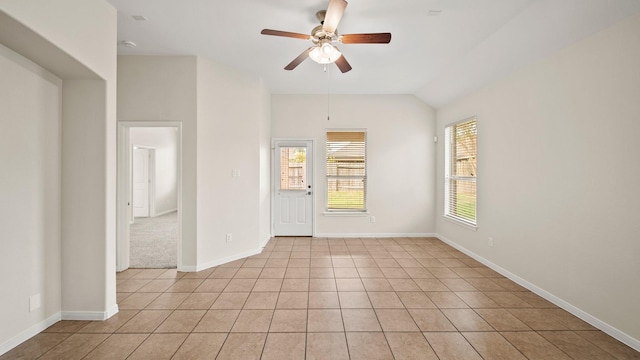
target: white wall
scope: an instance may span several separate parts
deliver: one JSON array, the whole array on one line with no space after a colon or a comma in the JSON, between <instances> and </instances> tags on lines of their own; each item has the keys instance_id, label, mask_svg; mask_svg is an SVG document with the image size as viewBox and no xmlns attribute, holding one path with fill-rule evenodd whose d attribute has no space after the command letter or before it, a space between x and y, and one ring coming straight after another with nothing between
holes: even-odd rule
<instances>
[{"instance_id":1,"label":"white wall","mask_svg":"<svg viewBox=\"0 0 640 360\"><path fill-rule=\"evenodd\" d=\"M134 127L130 129L130 144L154 148L155 150L155 172L153 176L155 180L155 212L152 216L177 210L177 155L178 151L177 146L177 128L173 127L155 127L151 128L139 127Z\"/></svg>"},{"instance_id":2,"label":"white wall","mask_svg":"<svg viewBox=\"0 0 640 360\"><path fill-rule=\"evenodd\" d=\"M182 265L186 267L195 267L197 262L196 257L196 151L197 109L196 94L196 57L184 56L118 56L118 100L117 115L118 121L169 121L182 122L182 214L180 214L182 223Z\"/></svg>"},{"instance_id":3,"label":"white wall","mask_svg":"<svg viewBox=\"0 0 640 360\"><path fill-rule=\"evenodd\" d=\"M269 137L268 93L259 79L203 58L194 57L138 56L119 56L118 61L118 120L123 121L181 121L183 125L182 181L183 187L182 270L197 270L259 251L262 238L270 235L261 233L261 226L270 215L260 194L264 184L264 158L261 154L261 147ZM240 177L232 178L232 169L240 170ZM232 233L233 242L226 243L226 233Z\"/></svg>"},{"instance_id":4,"label":"white wall","mask_svg":"<svg viewBox=\"0 0 640 360\"><path fill-rule=\"evenodd\" d=\"M259 252L261 240L260 235L261 204L260 200L261 168L261 147L267 126L264 109L264 87L259 79L203 58L198 58L198 166L198 213L198 261L200 269L244 255ZM232 169L237 169L240 173L240 177L232 177ZM226 234L232 234L232 242L226 242Z\"/></svg>"},{"instance_id":5,"label":"white wall","mask_svg":"<svg viewBox=\"0 0 640 360\"><path fill-rule=\"evenodd\" d=\"M72 318L76 312L90 314L103 312L107 296L104 281L107 275L115 274L115 258L107 264L105 237L108 225L105 221L106 210L104 189L108 178L104 164L106 146L104 116L94 105L104 100L106 91L104 82L99 80L66 80L63 85L62 166L62 233L63 237L62 258L63 312L68 312Z\"/></svg>"},{"instance_id":6,"label":"white wall","mask_svg":"<svg viewBox=\"0 0 640 360\"><path fill-rule=\"evenodd\" d=\"M0 286L3 290L0 299L0 345L23 330L35 325L60 312L61 306L61 215L61 168L61 111L62 81L16 53L0 45L0 99L0 156L0 190L0 242L2 249L0 253ZM29 297L40 293L43 307L29 313Z\"/></svg>"},{"instance_id":7,"label":"white wall","mask_svg":"<svg viewBox=\"0 0 640 360\"><path fill-rule=\"evenodd\" d=\"M27 27L12 33L14 39L21 39L18 44L8 40L17 52L24 54L45 68L52 69L64 80L62 145L63 185L74 191L63 191L62 206L62 230L63 256L67 255L63 265L63 309L67 317L90 315L100 317L116 311L115 280L115 164L116 48L116 10L104 0L65 0L53 2L45 0L5 0L0 3L0 10ZM88 249L97 257L89 263L81 255ZM89 151L68 151L64 150L78 147L90 143ZM98 292L89 292L84 284L89 284ZM92 243L88 245L86 239L93 239Z\"/></svg>"},{"instance_id":8,"label":"white wall","mask_svg":"<svg viewBox=\"0 0 640 360\"><path fill-rule=\"evenodd\" d=\"M115 16L116 10L107 2L103 0L62 0L53 2L46 0L3 0L0 9L29 27L91 70L103 77L110 80L111 76L115 76L116 66L114 59L116 52L116 43L106 43L116 39Z\"/></svg>"},{"instance_id":9,"label":"white wall","mask_svg":"<svg viewBox=\"0 0 640 360\"><path fill-rule=\"evenodd\" d=\"M260 218L259 225L259 237L262 247L271 237L271 95L263 81L260 88L262 111L259 127L260 149L259 147L260 179L259 204L259 214Z\"/></svg>"},{"instance_id":10,"label":"white wall","mask_svg":"<svg viewBox=\"0 0 640 360\"><path fill-rule=\"evenodd\" d=\"M422 235L435 233L434 214L434 193L435 149L433 141L434 133L434 110L412 95L331 95L330 101L331 117L327 122L327 95L272 95L272 138L315 138L315 188L316 236L387 236ZM345 129L358 128L367 129L367 208L370 215L376 216L376 223L371 223L369 217L339 217L322 215L326 208L326 170L324 166L326 129Z\"/></svg>"},{"instance_id":11,"label":"white wall","mask_svg":"<svg viewBox=\"0 0 640 360\"><path fill-rule=\"evenodd\" d=\"M443 219L443 143L438 143L437 231L440 235L505 269L582 311L605 323L604 328L640 348L640 288L638 281L640 274L639 210L640 144L636 139L640 131L640 66L640 15L636 15L516 73L454 104L437 110L437 131L441 138L447 124L475 115L478 119L478 232L473 232ZM487 247L488 236L494 237L494 248Z\"/></svg>"},{"instance_id":12,"label":"white wall","mask_svg":"<svg viewBox=\"0 0 640 360\"><path fill-rule=\"evenodd\" d=\"M0 3L0 42L46 69L63 80L62 97L60 168L62 187L60 191L60 206L56 207L60 215L61 249L60 258L61 276L60 285L61 299L60 304L51 300L48 294L43 297L45 309L57 308L57 314L26 328L24 324L16 324L22 331L8 331L12 338L0 344L0 353L31 336L56 319L104 319L117 311L115 288L115 99L116 51L116 10L104 0L62 0L54 2L43 0L5 0ZM49 267L46 258L37 257L21 259L24 265L29 260L42 267ZM39 134L48 131L48 127L39 123L34 130ZM41 214L47 214L50 210L47 206L33 208ZM17 312L27 312L26 299L23 307L10 309ZM34 103L42 101L41 94L32 94ZM55 288L58 284L54 281L46 286ZM3 289L9 293L15 289Z\"/></svg>"}]
</instances>

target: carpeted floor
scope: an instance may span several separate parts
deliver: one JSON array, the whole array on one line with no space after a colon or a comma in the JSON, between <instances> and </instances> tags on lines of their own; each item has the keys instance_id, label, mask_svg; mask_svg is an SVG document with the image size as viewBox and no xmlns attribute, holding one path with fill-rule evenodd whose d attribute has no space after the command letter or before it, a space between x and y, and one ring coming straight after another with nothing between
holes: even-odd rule
<instances>
[{"instance_id":1,"label":"carpeted floor","mask_svg":"<svg viewBox=\"0 0 640 360\"><path fill-rule=\"evenodd\" d=\"M177 243L178 229L177 212L172 212L167 214L155 217L147 218L136 218L135 223L130 226L130 268L176 268L177 264Z\"/></svg>"}]
</instances>

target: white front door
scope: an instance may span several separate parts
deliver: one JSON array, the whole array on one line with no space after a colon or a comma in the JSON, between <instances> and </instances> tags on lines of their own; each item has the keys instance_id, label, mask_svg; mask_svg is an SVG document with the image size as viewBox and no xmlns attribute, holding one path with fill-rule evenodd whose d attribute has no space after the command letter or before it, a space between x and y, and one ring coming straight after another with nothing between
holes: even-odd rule
<instances>
[{"instance_id":1,"label":"white front door","mask_svg":"<svg viewBox=\"0 0 640 360\"><path fill-rule=\"evenodd\" d=\"M313 143L309 140L274 140L274 147L273 175L274 189L274 220L274 236L313 236L313 230L313 151Z\"/></svg>"},{"instance_id":2,"label":"white front door","mask_svg":"<svg viewBox=\"0 0 640 360\"><path fill-rule=\"evenodd\" d=\"M149 149L134 147L133 154L132 174L133 182L133 213L134 217L149 217Z\"/></svg>"}]
</instances>

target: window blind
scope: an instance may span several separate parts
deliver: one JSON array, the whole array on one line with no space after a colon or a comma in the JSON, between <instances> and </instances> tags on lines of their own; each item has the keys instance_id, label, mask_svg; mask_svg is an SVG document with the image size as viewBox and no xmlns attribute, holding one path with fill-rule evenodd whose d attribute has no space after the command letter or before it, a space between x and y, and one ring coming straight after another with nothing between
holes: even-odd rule
<instances>
[{"instance_id":1,"label":"window blind","mask_svg":"<svg viewBox=\"0 0 640 360\"><path fill-rule=\"evenodd\" d=\"M477 118L472 118L445 128L445 215L475 226L477 222L476 213L477 144Z\"/></svg>"},{"instance_id":2,"label":"window blind","mask_svg":"<svg viewBox=\"0 0 640 360\"><path fill-rule=\"evenodd\" d=\"M327 211L366 211L366 133L362 131L327 131L326 142L327 205Z\"/></svg>"}]
</instances>

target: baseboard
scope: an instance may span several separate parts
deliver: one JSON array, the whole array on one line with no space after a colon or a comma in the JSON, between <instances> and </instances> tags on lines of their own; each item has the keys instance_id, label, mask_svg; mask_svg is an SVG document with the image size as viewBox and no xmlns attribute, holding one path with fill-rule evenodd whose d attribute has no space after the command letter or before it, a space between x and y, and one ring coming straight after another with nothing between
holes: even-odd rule
<instances>
[{"instance_id":1,"label":"baseboard","mask_svg":"<svg viewBox=\"0 0 640 360\"><path fill-rule=\"evenodd\" d=\"M629 346L637 351L640 351L640 340L636 339L620 330L588 313L545 290L514 274L494 263L486 259L464 247L439 234L434 236L447 244L469 256L516 283L549 301L609 335Z\"/></svg>"},{"instance_id":2,"label":"baseboard","mask_svg":"<svg viewBox=\"0 0 640 360\"><path fill-rule=\"evenodd\" d=\"M100 321L107 320L118 312L118 306L117 304L107 310L102 312L98 311L61 311L61 320L75 320L96 321Z\"/></svg>"},{"instance_id":3,"label":"baseboard","mask_svg":"<svg viewBox=\"0 0 640 360\"><path fill-rule=\"evenodd\" d=\"M109 319L110 318L119 312L119 308L117 304L115 304L109 309L105 312L105 320Z\"/></svg>"},{"instance_id":4,"label":"baseboard","mask_svg":"<svg viewBox=\"0 0 640 360\"><path fill-rule=\"evenodd\" d=\"M32 326L1 344L0 345L0 356L14 348L22 343L27 340L38 334L50 326L54 324L62 319L61 312L59 312L54 314L46 319Z\"/></svg>"},{"instance_id":5,"label":"baseboard","mask_svg":"<svg viewBox=\"0 0 640 360\"><path fill-rule=\"evenodd\" d=\"M219 259L218 259L194 266L184 266L178 271L187 272L197 272L237 260L258 254L262 253L262 246L257 248L253 249L237 254Z\"/></svg>"},{"instance_id":6,"label":"baseboard","mask_svg":"<svg viewBox=\"0 0 640 360\"><path fill-rule=\"evenodd\" d=\"M271 235L267 235L262 241L260 244L260 248L263 249L271 238L272 238Z\"/></svg>"},{"instance_id":7,"label":"baseboard","mask_svg":"<svg viewBox=\"0 0 640 360\"><path fill-rule=\"evenodd\" d=\"M176 212L178 210L176 209L169 209L171 210L167 210L159 213L155 213L152 217L162 216L163 215L168 214L172 212Z\"/></svg>"},{"instance_id":8,"label":"baseboard","mask_svg":"<svg viewBox=\"0 0 640 360\"><path fill-rule=\"evenodd\" d=\"M177 269L178 272L196 272L197 266L178 266Z\"/></svg>"},{"instance_id":9,"label":"baseboard","mask_svg":"<svg viewBox=\"0 0 640 360\"><path fill-rule=\"evenodd\" d=\"M316 233L313 237L338 238L379 238L410 237L414 238L421 237L434 237L437 235L434 233Z\"/></svg>"}]
</instances>

